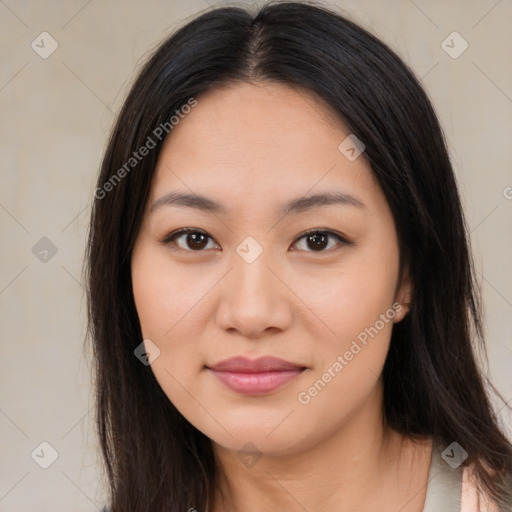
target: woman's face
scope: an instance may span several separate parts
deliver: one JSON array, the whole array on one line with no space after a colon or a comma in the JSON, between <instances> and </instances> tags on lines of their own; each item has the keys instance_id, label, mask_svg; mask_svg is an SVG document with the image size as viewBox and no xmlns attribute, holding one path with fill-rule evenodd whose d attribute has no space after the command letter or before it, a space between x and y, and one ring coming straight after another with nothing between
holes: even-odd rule
<instances>
[{"instance_id":1,"label":"woman's face","mask_svg":"<svg viewBox=\"0 0 512 512\"><path fill-rule=\"evenodd\" d=\"M132 256L133 292L146 348L151 354L155 344L161 353L150 366L167 397L192 424L225 449L238 450L249 442L264 454L283 454L310 447L342 428L357 414L381 407L381 376L394 321L399 321L407 311L396 303L408 302L409 282L399 282L399 254L397 237L391 211L363 156L357 156L362 147L347 138L351 133L329 113L329 109L306 92L267 82L256 85L234 84L211 90L197 98L198 104L174 126L161 151L143 221ZM250 362L265 355L285 361L247 367L239 361L218 365L233 357L245 357ZM202 196L207 199L177 198L179 194ZM185 227L193 232L171 237Z\"/></svg>"}]
</instances>

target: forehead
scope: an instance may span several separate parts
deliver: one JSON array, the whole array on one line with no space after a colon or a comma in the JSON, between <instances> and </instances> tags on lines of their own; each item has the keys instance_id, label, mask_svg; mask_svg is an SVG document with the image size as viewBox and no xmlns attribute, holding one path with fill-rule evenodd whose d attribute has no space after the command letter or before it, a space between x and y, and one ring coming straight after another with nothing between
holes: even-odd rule
<instances>
[{"instance_id":1,"label":"forehead","mask_svg":"<svg viewBox=\"0 0 512 512\"><path fill-rule=\"evenodd\" d=\"M247 83L243 82L234 82L210 89L204 92L196 98L198 104L172 131L169 140L174 139L181 143L183 138L190 140L192 130L198 135L194 142L200 144L209 140L230 146L245 143L244 151L261 143L268 144L273 141L277 145L283 145L290 139L296 141L307 140L311 143L325 135L327 131L337 133L347 131L342 121L324 101L309 91L288 85L270 82ZM296 150L300 152L299 146Z\"/></svg>"},{"instance_id":2,"label":"forehead","mask_svg":"<svg viewBox=\"0 0 512 512\"><path fill-rule=\"evenodd\" d=\"M307 91L280 84L264 82L259 84L234 83L211 89L196 97L197 105L174 126L163 145L155 173L151 195L153 200L177 187L197 193L213 190L218 197L236 194L249 198L255 196L270 200L274 196L284 199L316 192L316 188L324 189L338 185L345 189L362 189L374 186L372 172L363 157L350 162L337 147L350 134L344 124L326 104Z\"/></svg>"}]
</instances>

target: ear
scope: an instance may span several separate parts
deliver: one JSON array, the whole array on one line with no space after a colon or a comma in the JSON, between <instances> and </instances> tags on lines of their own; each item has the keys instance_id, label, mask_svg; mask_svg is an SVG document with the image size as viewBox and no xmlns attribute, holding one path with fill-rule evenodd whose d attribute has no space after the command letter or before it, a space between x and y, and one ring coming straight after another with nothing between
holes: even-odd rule
<instances>
[{"instance_id":1,"label":"ear","mask_svg":"<svg viewBox=\"0 0 512 512\"><path fill-rule=\"evenodd\" d=\"M408 265L405 265L402 274L400 281L398 284L395 296L394 306L395 314L394 323L400 322L407 314L410 310L413 293L413 284Z\"/></svg>"}]
</instances>

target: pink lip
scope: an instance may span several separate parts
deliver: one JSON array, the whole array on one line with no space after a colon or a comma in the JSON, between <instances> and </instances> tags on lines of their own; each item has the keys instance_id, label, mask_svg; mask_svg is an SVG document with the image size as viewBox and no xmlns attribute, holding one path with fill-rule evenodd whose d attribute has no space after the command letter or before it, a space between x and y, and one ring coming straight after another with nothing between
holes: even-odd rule
<instances>
[{"instance_id":1,"label":"pink lip","mask_svg":"<svg viewBox=\"0 0 512 512\"><path fill-rule=\"evenodd\" d=\"M237 357L224 360L209 368L212 372L224 385L237 392L245 394L254 394L254 395L267 393L279 388L300 374L306 367L268 356L265 356L254 360L243 357Z\"/></svg>"}]
</instances>

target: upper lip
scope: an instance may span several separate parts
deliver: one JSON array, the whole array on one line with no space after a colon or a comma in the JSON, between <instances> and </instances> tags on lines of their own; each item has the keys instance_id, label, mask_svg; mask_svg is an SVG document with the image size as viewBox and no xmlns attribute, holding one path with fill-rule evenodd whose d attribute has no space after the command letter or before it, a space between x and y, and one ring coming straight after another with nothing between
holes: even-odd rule
<instances>
[{"instance_id":1,"label":"upper lip","mask_svg":"<svg viewBox=\"0 0 512 512\"><path fill-rule=\"evenodd\" d=\"M255 359L251 359L241 356L230 358L208 367L212 370L239 373L256 373L276 371L287 371L306 368L302 365L293 363L271 356L265 356Z\"/></svg>"}]
</instances>

